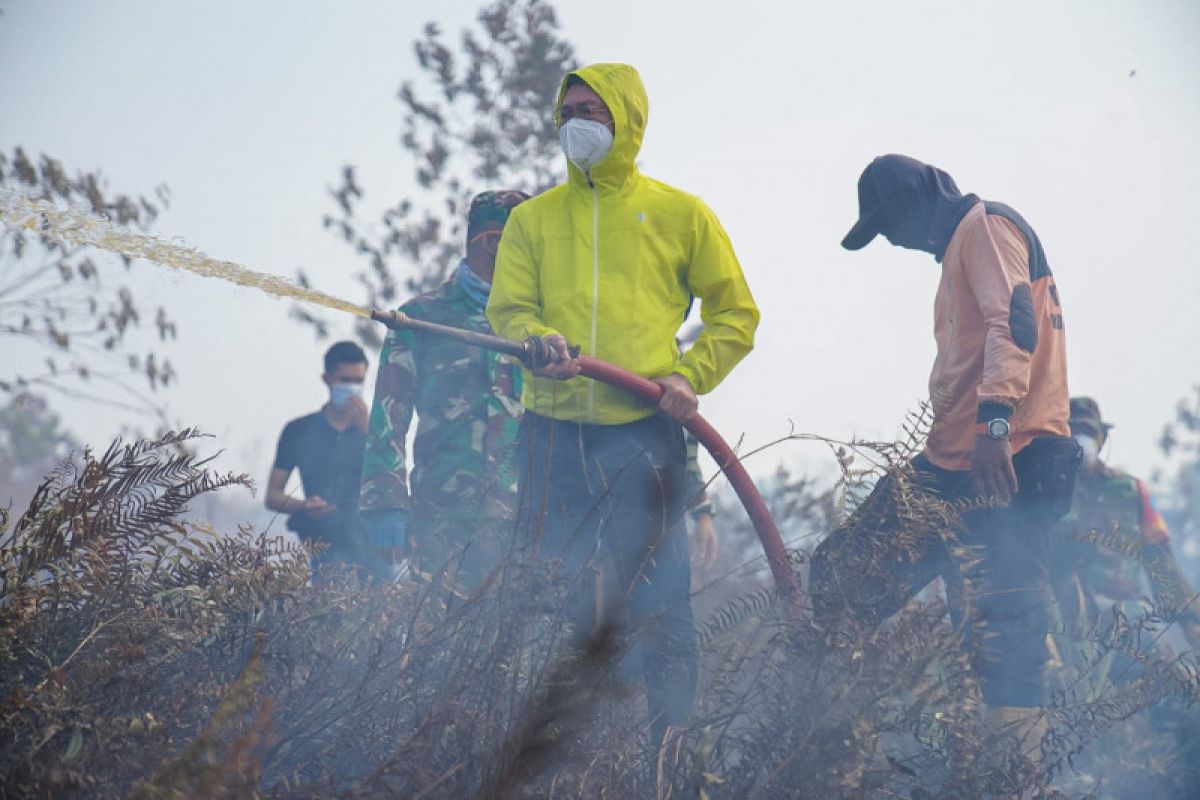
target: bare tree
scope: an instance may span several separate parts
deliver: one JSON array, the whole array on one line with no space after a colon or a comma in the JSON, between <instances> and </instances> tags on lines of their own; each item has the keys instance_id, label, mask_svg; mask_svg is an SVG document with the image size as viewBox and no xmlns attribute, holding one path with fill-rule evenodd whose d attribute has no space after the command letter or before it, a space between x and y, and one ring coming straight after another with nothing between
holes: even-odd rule
<instances>
[{"instance_id":1,"label":"bare tree","mask_svg":"<svg viewBox=\"0 0 1200 800\"><path fill-rule=\"evenodd\" d=\"M176 380L174 368L161 352L141 350L131 334L146 320L154 324L160 344L175 339L176 326L162 306L147 310L121 278L118 261L128 270L131 259L105 255L22 230L0 229L0 338L7 350L19 341L44 350L44 369L30 374L12 374L11 362L0 371L0 391L17 395L33 388L141 411L153 410L162 416L161 406L152 394ZM152 198L112 193L100 172L68 172L60 162L43 154L35 164L19 146L10 155L0 152L0 190L14 190L34 198L86 209L111 218L121 225L146 230L169 202L166 186L157 187Z\"/></svg>"},{"instance_id":2,"label":"bare tree","mask_svg":"<svg viewBox=\"0 0 1200 800\"><path fill-rule=\"evenodd\" d=\"M0 409L0 508L11 504L17 508L22 508L44 477L71 455L78 445L73 436L62 428L60 417L51 411L44 398L26 392L13 395Z\"/></svg>"},{"instance_id":3,"label":"bare tree","mask_svg":"<svg viewBox=\"0 0 1200 800\"><path fill-rule=\"evenodd\" d=\"M405 114L399 143L414 162L414 186L376 219L363 219L362 208L365 193L354 165L344 166L338 186L331 190L337 208L322 221L363 260L354 275L366 290L366 301L371 308L397 305L403 292L415 293L440 283L462 253L466 206L474 192L500 187L536 192L555 184L563 175L552 111L562 76L577 66L573 46L561 36L554 8L545 0L493 0L478 13L475 27L461 31L457 47L447 43L437 23L429 22L414 45L422 79L403 81L398 96ZM314 327L319 337L327 335L326 322L306 309L295 306L291 316ZM378 327L362 319L355 332L366 345L379 345ZM299 281L307 286L307 277L301 271Z\"/></svg>"},{"instance_id":4,"label":"bare tree","mask_svg":"<svg viewBox=\"0 0 1200 800\"><path fill-rule=\"evenodd\" d=\"M1157 474L1155 480L1165 491L1168 504L1164 511L1175 540L1181 566L1192 580L1200 580L1200 514L1200 384L1193 388L1191 395L1178 403L1174 420L1165 426L1159 441L1159 449L1169 461L1169 466Z\"/></svg>"}]
</instances>

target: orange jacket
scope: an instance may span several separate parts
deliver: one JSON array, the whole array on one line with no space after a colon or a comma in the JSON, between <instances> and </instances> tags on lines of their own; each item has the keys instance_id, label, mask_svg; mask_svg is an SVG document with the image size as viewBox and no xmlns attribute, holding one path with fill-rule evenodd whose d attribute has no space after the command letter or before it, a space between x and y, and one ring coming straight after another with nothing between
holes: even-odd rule
<instances>
[{"instance_id":1,"label":"orange jacket","mask_svg":"<svg viewBox=\"0 0 1200 800\"><path fill-rule=\"evenodd\" d=\"M1029 243L1013 221L994 213L989 214L984 202L976 203L959 222L946 248L934 310L937 354L928 385L935 418L924 453L936 466L953 470L969 470L979 403L998 402L1016 410L1010 420L1013 453L1018 452L1038 435L1070 436L1065 335L1062 310L1053 276L1046 269L1031 278Z\"/></svg>"}]
</instances>

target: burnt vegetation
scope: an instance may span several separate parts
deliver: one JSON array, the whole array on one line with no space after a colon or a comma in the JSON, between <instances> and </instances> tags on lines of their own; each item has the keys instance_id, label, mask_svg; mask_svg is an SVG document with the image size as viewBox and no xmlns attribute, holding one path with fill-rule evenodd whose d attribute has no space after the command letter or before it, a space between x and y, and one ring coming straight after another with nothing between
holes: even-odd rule
<instances>
[{"instance_id":1,"label":"burnt vegetation","mask_svg":"<svg viewBox=\"0 0 1200 800\"><path fill-rule=\"evenodd\" d=\"M364 583L350 570L312 578L303 547L252 528L218 531L187 518L188 503L209 492L250 487L247 476L218 473L194 454L198 433L185 431L67 458L45 478L24 510L0 509L0 797L443 797L778 798L1095 796L1188 797L1200 792L1200 672L1194 659L1169 648L1174 607L1133 619L1118 613L1054 631L1046 737L1035 745L985 724L977 677L941 593L929 590L878 629L845 618L821 632L795 622L771 585L750 526L728 496L719 495L725 564L693 585L701 646L701 688L691 722L658 745L648 741L642 697L622 665L638 632L600 630L581 653L568 653L563 620L540 573L515 560L503 564L476 591L462 594L428 582ZM400 144L420 192L377 209L367 202L368 178L349 163L336 178L324 227L354 253L367 304L385 308L444 279L460 253L465 208L475 188L503 186L538 191L562 177L551 112L562 75L579 63L545 0L495 0L455 39L431 23L413 45L421 73L399 86ZM0 376L0 392L20 399L32 388L154 411L152 395L177 379L163 351L177 334L165 309L145 309L110 265L33 235L10 231L0 237L0 341L34 342L46 350L44 370ZM955 540L959 508L913 488L906 462L918 451L929 416L918 412L898 443L828 442L841 468L836 487L780 469L766 494L805 587L811 549L834 527L866 533L899 509L898 549L916 552L939 539L960 559L974 557ZM169 203L165 188L147 197L111 193L99 172L77 172L17 148L0 154L0 187L90 210L147 231ZM1162 449L1188 461L1174 478L1186 506L1177 531L1194 531L1200 505L1200 393L1163 434ZM895 550L877 551L863 535L855 561L862 581L887 575ZM1121 549L1120 531L1073 531L1078 543ZM325 336L329 322L297 307L292 315ZM150 351L134 332L150 317L159 342ZM378 330L363 322L355 334L377 346ZM886 474L891 490L869 502L870 489ZM70 445L47 421L37 435Z\"/></svg>"},{"instance_id":2,"label":"burnt vegetation","mask_svg":"<svg viewBox=\"0 0 1200 800\"><path fill-rule=\"evenodd\" d=\"M207 491L249 485L245 476L218 474L179 446L198 437L186 431L67 461L44 482L23 514L4 519L0 543L0 797L379 797L910 797L1125 796L1185 796L1196 787L1196 713L1200 676L1194 661L1162 647L1167 613L1133 621L1119 616L1057 635L1061 645L1086 644L1085 656L1052 669L1053 701L1045 711L1049 733L1039 747L985 725L975 673L940 594L929 591L877 630L845 623L818 632L789 618L752 550L748 525L726 509L733 560L722 574L695 586L702 646L702 685L692 721L656 747L648 741L641 690L623 679L623 660L638 632L600 631L583 652L571 655L551 589L536 571L515 560L504 564L472 594L416 580L364 585L349 571L311 581L304 549L249 529L217 532L183 519L188 501ZM893 477L888 502L905 509L899 537L915 548L932 536L953 539L957 510L914 490L906 479L906 463L920 439L919 420L908 442L835 444L845 484L832 494L781 473L770 494L788 538L813 541L832 526L870 526L876 518L863 489L885 473ZM884 554L861 552L863 574L887 570ZM802 580L807 578L807 552L797 547L792 560Z\"/></svg>"}]
</instances>

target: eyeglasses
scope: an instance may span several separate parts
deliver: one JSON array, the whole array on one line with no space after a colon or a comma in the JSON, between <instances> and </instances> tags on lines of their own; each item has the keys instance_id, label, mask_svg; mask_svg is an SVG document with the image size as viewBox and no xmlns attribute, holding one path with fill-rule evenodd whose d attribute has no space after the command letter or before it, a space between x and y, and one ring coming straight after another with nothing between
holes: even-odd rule
<instances>
[{"instance_id":1,"label":"eyeglasses","mask_svg":"<svg viewBox=\"0 0 1200 800\"><path fill-rule=\"evenodd\" d=\"M571 119L577 118L607 123L612 121L611 113L603 103L586 101L570 105L562 105L559 112L560 122L565 123Z\"/></svg>"}]
</instances>

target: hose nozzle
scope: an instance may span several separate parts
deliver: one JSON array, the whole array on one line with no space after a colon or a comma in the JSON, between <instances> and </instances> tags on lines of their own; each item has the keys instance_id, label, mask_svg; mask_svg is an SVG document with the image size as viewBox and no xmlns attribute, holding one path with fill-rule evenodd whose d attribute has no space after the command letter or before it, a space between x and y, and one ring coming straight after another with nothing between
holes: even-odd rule
<instances>
[{"instance_id":1,"label":"hose nozzle","mask_svg":"<svg viewBox=\"0 0 1200 800\"><path fill-rule=\"evenodd\" d=\"M460 329L411 317L401 311L376 309L371 312L371 320L384 324L389 330L406 330L421 331L510 355L520 360L527 368L536 369L556 361L556 353L541 337L530 337L520 342L510 341L476 331ZM571 357L579 356L579 347L570 347Z\"/></svg>"},{"instance_id":2,"label":"hose nozzle","mask_svg":"<svg viewBox=\"0 0 1200 800\"><path fill-rule=\"evenodd\" d=\"M529 342L513 342L478 331L453 327L412 317L399 310L384 310L376 309L371 312L371 319L384 325L391 330L396 331L405 330L420 334L427 334L450 339L467 345L479 347L513 356L532 368L539 360L547 358L545 344L539 340L536 344Z\"/></svg>"},{"instance_id":3,"label":"hose nozzle","mask_svg":"<svg viewBox=\"0 0 1200 800\"><path fill-rule=\"evenodd\" d=\"M398 330L407 326L409 319L407 315L400 311L375 309L371 313L372 320L383 324L391 330Z\"/></svg>"}]
</instances>

